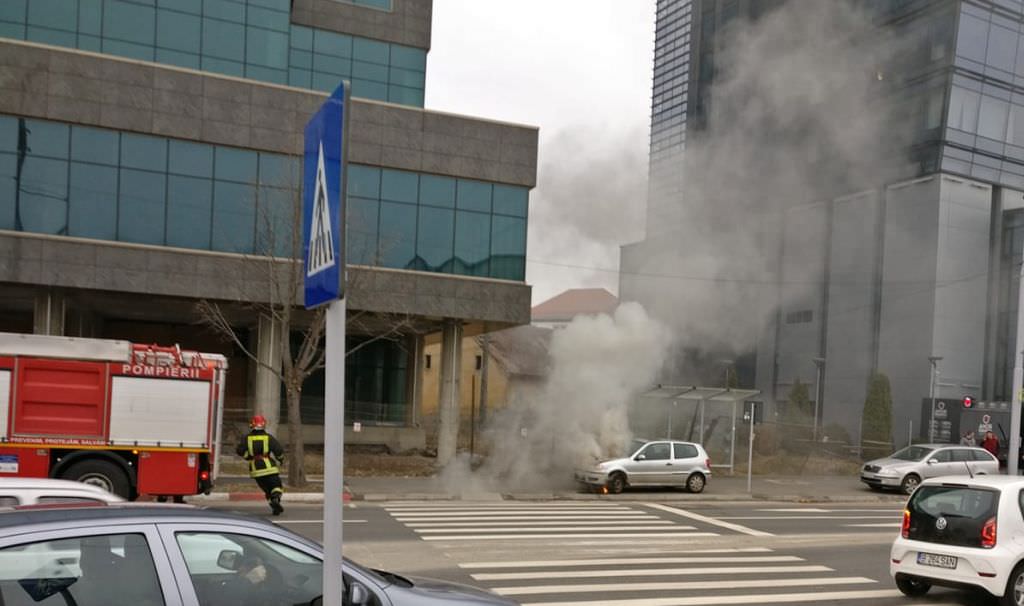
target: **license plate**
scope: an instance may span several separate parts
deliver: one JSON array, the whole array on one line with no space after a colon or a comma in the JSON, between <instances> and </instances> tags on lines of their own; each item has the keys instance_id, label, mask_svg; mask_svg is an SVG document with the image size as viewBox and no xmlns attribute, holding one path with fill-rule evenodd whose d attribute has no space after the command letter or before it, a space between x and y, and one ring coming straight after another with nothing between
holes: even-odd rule
<instances>
[{"instance_id":1,"label":"license plate","mask_svg":"<svg viewBox=\"0 0 1024 606\"><path fill-rule=\"evenodd\" d=\"M927 553L918 553L917 560L918 564L949 569L956 569L958 558L953 556L940 555Z\"/></svg>"}]
</instances>

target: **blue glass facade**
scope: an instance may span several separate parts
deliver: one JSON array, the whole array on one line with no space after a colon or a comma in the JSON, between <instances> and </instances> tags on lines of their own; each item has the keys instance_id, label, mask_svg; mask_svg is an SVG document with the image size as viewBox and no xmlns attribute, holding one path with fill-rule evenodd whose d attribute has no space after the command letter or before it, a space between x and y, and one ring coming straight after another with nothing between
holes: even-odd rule
<instances>
[{"instance_id":1,"label":"blue glass facade","mask_svg":"<svg viewBox=\"0 0 1024 606\"><path fill-rule=\"evenodd\" d=\"M353 96L422 107L425 78L426 50L292 24L290 20L290 0L3 0L0 4L0 36L98 52L262 81L331 92L342 78L351 80ZM383 3L365 1L379 9Z\"/></svg>"},{"instance_id":2,"label":"blue glass facade","mask_svg":"<svg viewBox=\"0 0 1024 606\"><path fill-rule=\"evenodd\" d=\"M229 252L286 256L291 253L290 228L299 166L297 157L47 121L0 116L0 229ZM528 190L522 187L359 165L349 166L348 249L349 263L519 280L524 280Z\"/></svg>"}]
</instances>

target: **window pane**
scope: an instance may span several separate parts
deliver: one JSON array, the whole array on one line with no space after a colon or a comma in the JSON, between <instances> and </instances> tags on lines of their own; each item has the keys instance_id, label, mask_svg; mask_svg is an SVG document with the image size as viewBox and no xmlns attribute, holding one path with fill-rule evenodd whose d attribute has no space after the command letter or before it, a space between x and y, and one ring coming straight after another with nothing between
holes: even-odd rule
<instances>
[{"instance_id":1,"label":"window pane","mask_svg":"<svg viewBox=\"0 0 1024 606\"><path fill-rule=\"evenodd\" d=\"M71 156L72 160L79 160L85 162L99 163L114 166L118 166L119 148L119 136L117 132L109 130L74 126L71 132L72 137Z\"/></svg>"},{"instance_id":2,"label":"window pane","mask_svg":"<svg viewBox=\"0 0 1024 606\"><path fill-rule=\"evenodd\" d=\"M247 32L247 42L246 59L248 63L279 69L287 69L288 47L288 37L284 33L250 27Z\"/></svg>"},{"instance_id":3,"label":"window pane","mask_svg":"<svg viewBox=\"0 0 1024 606\"><path fill-rule=\"evenodd\" d=\"M980 63L985 61L989 27L988 23L976 17L961 13L959 32L957 38L957 55Z\"/></svg>"},{"instance_id":4,"label":"window pane","mask_svg":"<svg viewBox=\"0 0 1024 606\"><path fill-rule=\"evenodd\" d=\"M982 136L1001 141L1005 140L1006 136L1009 106L1007 102L987 96L982 96L978 130L978 134Z\"/></svg>"},{"instance_id":5,"label":"window pane","mask_svg":"<svg viewBox=\"0 0 1024 606\"><path fill-rule=\"evenodd\" d=\"M381 197L384 200L411 203L417 203L418 181L418 175L412 172L384 169L382 176L382 190Z\"/></svg>"},{"instance_id":6,"label":"window pane","mask_svg":"<svg viewBox=\"0 0 1024 606\"><path fill-rule=\"evenodd\" d=\"M200 17L162 9L157 15L157 46L196 54L200 53L201 27Z\"/></svg>"},{"instance_id":7,"label":"window pane","mask_svg":"<svg viewBox=\"0 0 1024 606\"><path fill-rule=\"evenodd\" d=\"M322 594L322 565L320 560L286 545L251 536L226 533L179 532L175 535L194 587L200 606L218 606L224 603L224 587L248 587L257 603L276 604L301 604L310 603ZM268 571L288 571L287 582L274 583ZM227 569L220 566L222 554L226 552L234 554L234 565ZM263 579L254 584L253 579Z\"/></svg>"},{"instance_id":8,"label":"window pane","mask_svg":"<svg viewBox=\"0 0 1024 606\"><path fill-rule=\"evenodd\" d=\"M183 177L171 175L168 180L167 245L195 249L210 249L213 184L211 180L191 177Z\"/></svg>"},{"instance_id":9,"label":"window pane","mask_svg":"<svg viewBox=\"0 0 1024 606\"><path fill-rule=\"evenodd\" d=\"M388 101L394 103L412 106L422 107L424 104L424 94L422 89L415 89L394 85L388 85Z\"/></svg>"},{"instance_id":10,"label":"window pane","mask_svg":"<svg viewBox=\"0 0 1024 606\"><path fill-rule=\"evenodd\" d=\"M244 60L245 30L243 25L236 23L231 23L214 19L203 19L203 53L213 57L240 62Z\"/></svg>"},{"instance_id":11,"label":"window pane","mask_svg":"<svg viewBox=\"0 0 1024 606\"><path fill-rule=\"evenodd\" d=\"M234 0L204 0L203 6L204 10L204 16L227 21L239 23L243 23L245 16L245 2L241 2Z\"/></svg>"},{"instance_id":12,"label":"window pane","mask_svg":"<svg viewBox=\"0 0 1024 606\"><path fill-rule=\"evenodd\" d=\"M0 115L0 152L16 152L18 145L19 119L11 116Z\"/></svg>"},{"instance_id":13,"label":"window pane","mask_svg":"<svg viewBox=\"0 0 1024 606\"><path fill-rule=\"evenodd\" d=\"M347 219L346 234L347 238L346 251L349 264L375 265L378 263L377 250L377 243L379 203L377 200L357 197L349 197L347 201L346 213Z\"/></svg>"},{"instance_id":14,"label":"window pane","mask_svg":"<svg viewBox=\"0 0 1024 606\"><path fill-rule=\"evenodd\" d=\"M391 50L391 64L395 67L423 72L425 72L426 58L426 52L421 49L414 48L397 45L392 45Z\"/></svg>"},{"instance_id":15,"label":"window pane","mask_svg":"<svg viewBox=\"0 0 1024 606\"><path fill-rule=\"evenodd\" d=\"M993 25L991 28L986 57L986 63L991 66L1009 72L1013 72L1017 46L1018 32Z\"/></svg>"},{"instance_id":16,"label":"window pane","mask_svg":"<svg viewBox=\"0 0 1024 606\"><path fill-rule=\"evenodd\" d=\"M169 172L178 174L200 177L212 177L213 169L213 146L176 140L171 140L169 144Z\"/></svg>"},{"instance_id":17,"label":"window pane","mask_svg":"<svg viewBox=\"0 0 1024 606\"><path fill-rule=\"evenodd\" d=\"M25 120L26 138L28 153L37 157L41 156L58 159L68 159L69 129L67 125L55 122L47 122L32 120Z\"/></svg>"},{"instance_id":18,"label":"window pane","mask_svg":"<svg viewBox=\"0 0 1024 606\"><path fill-rule=\"evenodd\" d=\"M255 184L257 180L257 153L251 151L217 146L215 157L215 178L250 184Z\"/></svg>"},{"instance_id":19,"label":"window pane","mask_svg":"<svg viewBox=\"0 0 1024 606\"><path fill-rule=\"evenodd\" d=\"M163 605L164 601L150 549L142 534L123 534L119 535L70 536L50 541L42 541L0 549L0 560L6 564L0 568L0 583L4 596L17 597L16 604L111 604L111 590L116 586L117 603L132 604Z\"/></svg>"},{"instance_id":20,"label":"window pane","mask_svg":"<svg viewBox=\"0 0 1024 606\"><path fill-rule=\"evenodd\" d=\"M253 186L221 182L215 182L214 211L212 229L212 249L229 252L252 253L254 248L255 212L254 204L255 194Z\"/></svg>"},{"instance_id":21,"label":"window pane","mask_svg":"<svg viewBox=\"0 0 1024 606\"><path fill-rule=\"evenodd\" d=\"M477 181L464 180L460 179L458 181L457 208L465 210L471 210L483 212L491 212L491 184Z\"/></svg>"},{"instance_id":22,"label":"window pane","mask_svg":"<svg viewBox=\"0 0 1024 606\"><path fill-rule=\"evenodd\" d=\"M313 40L313 29L304 26L292 25L291 27L290 44L292 48L309 51L312 50Z\"/></svg>"},{"instance_id":23,"label":"window pane","mask_svg":"<svg viewBox=\"0 0 1024 606\"><path fill-rule=\"evenodd\" d=\"M167 154L167 139L128 133L123 133L121 139L121 166L162 172L166 170Z\"/></svg>"},{"instance_id":24,"label":"window pane","mask_svg":"<svg viewBox=\"0 0 1024 606\"><path fill-rule=\"evenodd\" d=\"M7 0L0 3L0 20L19 23L24 23L26 11L26 0Z\"/></svg>"},{"instance_id":25,"label":"window pane","mask_svg":"<svg viewBox=\"0 0 1024 606\"><path fill-rule=\"evenodd\" d=\"M145 45L154 45L155 17L155 8L114 0L109 0L105 3L103 36L115 39Z\"/></svg>"},{"instance_id":26,"label":"window pane","mask_svg":"<svg viewBox=\"0 0 1024 606\"><path fill-rule=\"evenodd\" d=\"M378 245L378 254L383 266L395 268L411 268L414 263L416 239L417 208L413 205L387 202L382 202L380 212L380 233Z\"/></svg>"},{"instance_id":27,"label":"window pane","mask_svg":"<svg viewBox=\"0 0 1024 606\"><path fill-rule=\"evenodd\" d=\"M347 35L337 33L324 30L315 30L313 33L313 52L339 57L352 57L352 37Z\"/></svg>"},{"instance_id":28,"label":"window pane","mask_svg":"<svg viewBox=\"0 0 1024 606\"><path fill-rule=\"evenodd\" d=\"M375 199L380 198L380 189L381 169L362 165L349 165L347 172L348 181L347 192L349 195Z\"/></svg>"},{"instance_id":29,"label":"window pane","mask_svg":"<svg viewBox=\"0 0 1024 606\"><path fill-rule=\"evenodd\" d=\"M417 268L429 271L452 271L452 265L454 230L454 210L429 207L420 207L419 214L417 249L418 261L422 262L423 266Z\"/></svg>"},{"instance_id":30,"label":"window pane","mask_svg":"<svg viewBox=\"0 0 1024 606\"><path fill-rule=\"evenodd\" d=\"M360 61L353 60L352 65L352 77L382 83L388 83L388 69L386 66Z\"/></svg>"},{"instance_id":31,"label":"window pane","mask_svg":"<svg viewBox=\"0 0 1024 606\"><path fill-rule=\"evenodd\" d=\"M389 62L389 44L382 42L359 37L353 39L353 58L358 60L385 65Z\"/></svg>"},{"instance_id":32,"label":"window pane","mask_svg":"<svg viewBox=\"0 0 1024 606\"><path fill-rule=\"evenodd\" d=\"M528 199L528 190L523 187L511 186L499 184L495 184L493 197L494 203L493 213L523 217L527 217Z\"/></svg>"},{"instance_id":33,"label":"window pane","mask_svg":"<svg viewBox=\"0 0 1024 606\"><path fill-rule=\"evenodd\" d=\"M259 180L263 184L279 187L288 188L299 185L298 163L292 157L271 153L259 153Z\"/></svg>"},{"instance_id":34,"label":"window pane","mask_svg":"<svg viewBox=\"0 0 1024 606\"><path fill-rule=\"evenodd\" d=\"M490 215L482 213L459 211L456 218L455 250L456 262L455 272L459 274L485 276L489 275L490 239Z\"/></svg>"},{"instance_id":35,"label":"window pane","mask_svg":"<svg viewBox=\"0 0 1024 606\"><path fill-rule=\"evenodd\" d=\"M257 240L255 252L262 255L286 258L294 255L301 256L301 251L292 249L293 221L297 221L295 204L299 202L293 198L290 190L266 187L260 188L259 211L257 218Z\"/></svg>"},{"instance_id":36,"label":"window pane","mask_svg":"<svg viewBox=\"0 0 1024 606\"><path fill-rule=\"evenodd\" d=\"M28 157L23 164L21 183L17 184L20 189L17 199L16 212L20 209L20 217L24 231L51 234L66 234L67 208L67 181L68 165L67 161Z\"/></svg>"},{"instance_id":37,"label":"window pane","mask_svg":"<svg viewBox=\"0 0 1024 606\"><path fill-rule=\"evenodd\" d=\"M496 216L492 217L491 272L492 277L516 280L523 280L525 276L526 219Z\"/></svg>"},{"instance_id":38,"label":"window pane","mask_svg":"<svg viewBox=\"0 0 1024 606\"><path fill-rule=\"evenodd\" d=\"M419 182L419 202L422 204L446 207L451 208L455 206L455 179L448 177L443 177L432 175L421 175Z\"/></svg>"},{"instance_id":39,"label":"window pane","mask_svg":"<svg viewBox=\"0 0 1024 606\"><path fill-rule=\"evenodd\" d=\"M69 3L65 0L31 0L28 5L28 24L30 25L73 32L77 30L77 3Z\"/></svg>"},{"instance_id":40,"label":"window pane","mask_svg":"<svg viewBox=\"0 0 1024 606\"><path fill-rule=\"evenodd\" d=\"M69 235L109 240L115 240L117 236L118 169L112 166L100 166L72 162L70 168L69 219Z\"/></svg>"},{"instance_id":41,"label":"window pane","mask_svg":"<svg viewBox=\"0 0 1024 606\"><path fill-rule=\"evenodd\" d=\"M152 244L164 244L166 175L159 173L127 169L122 169L120 175L120 201L118 211L118 239L122 241Z\"/></svg>"},{"instance_id":42,"label":"window pane","mask_svg":"<svg viewBox=\"0 0 1024 606\"><path fill-rule=\"evenodd\" d=\"M980 103L980 93L954 86L951 90L949 116L949 127L973 133L977 131L978 112Z\"/></svg>"},{"instance_id":43,"label":"window pane","mask_svg":"<svg viewBox=\"0 0 1024 606\"><path fill-rule=\"evenodd\" d=\"M15 229L15 197L17 164L16 155L11 153L0 153L0 229Z\"/></svg>"}]
</instances>

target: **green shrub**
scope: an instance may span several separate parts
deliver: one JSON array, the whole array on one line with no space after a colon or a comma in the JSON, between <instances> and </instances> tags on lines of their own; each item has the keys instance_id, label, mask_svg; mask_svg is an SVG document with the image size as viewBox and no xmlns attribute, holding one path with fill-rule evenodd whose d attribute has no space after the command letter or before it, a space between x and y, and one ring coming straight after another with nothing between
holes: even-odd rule
<instances>
[{"instance_id":1,"label":"green shrub","mask_svg":"<svg viewBox=\"0 0 1024 606\"><path fill-rule=\"evenodd\" d=\"M863 411L861 444L863 459L868 460L885 456L892 452L892 402L889 378L883 373L875 373L871 380Z\"/></svg>"}]
</instances>

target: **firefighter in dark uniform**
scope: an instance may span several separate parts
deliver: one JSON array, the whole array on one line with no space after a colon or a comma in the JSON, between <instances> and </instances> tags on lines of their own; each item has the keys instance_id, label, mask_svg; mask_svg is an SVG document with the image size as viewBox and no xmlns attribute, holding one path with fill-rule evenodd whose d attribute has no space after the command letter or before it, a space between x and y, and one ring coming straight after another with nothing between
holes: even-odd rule
<instances>
[{"instance_id":1,"label":"firefighter in dark uniform","mask_svg":"<svg viewBox=\"0 0 1024 606\"><path fill-rule=\"evenodd\" d=\"M284 511L280 501L283 491L279 467L283 463L284 451L278 440L266 431L266 419L261 415L255 415L250 422L250 432L245 436L236 449L238 456L245 458L249 463L250 475L264 492L274 516L279 515Z\"/></svg>"}]
</instances>

